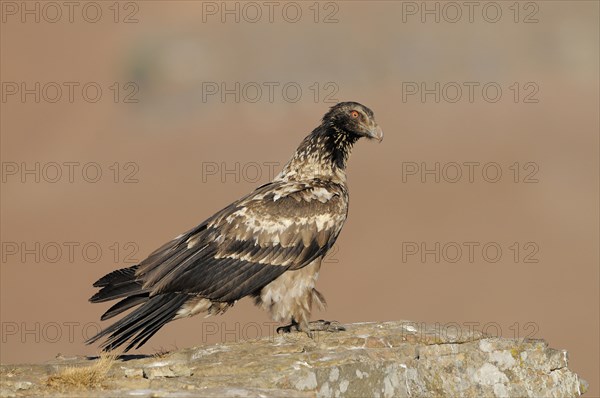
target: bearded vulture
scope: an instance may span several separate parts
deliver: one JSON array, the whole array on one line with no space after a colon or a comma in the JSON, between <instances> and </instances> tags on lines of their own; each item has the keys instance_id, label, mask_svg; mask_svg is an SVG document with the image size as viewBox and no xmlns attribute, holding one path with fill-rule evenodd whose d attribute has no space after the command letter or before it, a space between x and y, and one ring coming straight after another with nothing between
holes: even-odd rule
<instances>
[{"instance_id":1,"label":"bearded vulture","mask_svg":"<svg viewBox=\"0 0 600 398\"><path fill-rule=\"evenodd\" d=\"M298 330L311 334L310 316L312 303L324 308L324 297L314 288L322 259L334 244L347 217L348 203L345 169L353 145L362 137L382 141L383 133L370 109L356 102L342 102L330 108L318 126L301 143L293 156L274 179L221 210L197 226L158 248L139 264L108 273L93 284L99 291L89 299L94 303L120 299L101 316L102 321L134 308L131 312L87 341L88 345L108 335L101 346L106 352L127 343L125 351L140 347L163 326L170 321L203 313L209 315L222 313L243 297L252 296L260 307L268 311L275 322L292 322L282 331Z\"/></svg>"}]
</instances>

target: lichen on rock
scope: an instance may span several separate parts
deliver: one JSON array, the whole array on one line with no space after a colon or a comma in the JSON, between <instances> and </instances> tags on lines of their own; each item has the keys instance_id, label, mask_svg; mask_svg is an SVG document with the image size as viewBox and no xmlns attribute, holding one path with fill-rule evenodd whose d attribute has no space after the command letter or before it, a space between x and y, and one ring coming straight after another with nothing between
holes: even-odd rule
<instances>
[{"instance_id":1,"label":"lichen on rock","mask_svg":"<svg viewBox=\"0 0 600 398\"><path fill-rule=\"evenodd\" d=\"M252 397L267 396L290 397L427 397L450 396L474 397L578 397L584 392L586 383L569 369L566 351L551 349L543 340L511 339L485 336L475 331L456 330L451 333L441 333L434 327L408 322L362 323L346 325L347 330L335 333L319 332L312 339L301 333L271 336L256 340L203 346L175 351L159 356L115 361L102 387L93 390L73 391L71 395L84 397L143 396L185 397L190 396L223 397ZM44 381L65 366L89 366L90 359L79 358L71 360L60 359L41 365L27 365L27 371L19 371L19 366L1 365L0 396L60 396L55 390L48 390Z\"/></svg>"}]
</instances>

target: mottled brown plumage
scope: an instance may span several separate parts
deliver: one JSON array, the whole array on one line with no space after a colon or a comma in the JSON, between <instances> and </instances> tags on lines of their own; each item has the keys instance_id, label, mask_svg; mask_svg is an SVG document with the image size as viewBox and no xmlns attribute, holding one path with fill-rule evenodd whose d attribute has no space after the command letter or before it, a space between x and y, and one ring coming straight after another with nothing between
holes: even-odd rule
<instances>
[{"instance_id":1,"label":"mottled brown plumage","mask_svg":"<svg viewBox=\"0 0 600 398\"><path fill-rule=\"evenodd\" d=\"M381 141L383 134L375 122L372 111L358 103L346 102L332 107L315 130L303 140L294 155L275 179L223 209L196 227L160 247L138 265L115 271L98 280L93 286L101 288L89 301L98 302L121 299L102 316L103 321L135 307L135 309L88 341L92 343L103 337L109 336L102 345L107 351L127 343L125 351L142 345L165 324L172 320L201 313L216 314L223 313L239 299L250 296L278 322L289 322L299 330L309 331L309 321L312 305L325 306L324 298L315 288L322 258L334 244L346 219L348 207L345 167L353 144L363 136Z\"/></svg>"}]
</instances>

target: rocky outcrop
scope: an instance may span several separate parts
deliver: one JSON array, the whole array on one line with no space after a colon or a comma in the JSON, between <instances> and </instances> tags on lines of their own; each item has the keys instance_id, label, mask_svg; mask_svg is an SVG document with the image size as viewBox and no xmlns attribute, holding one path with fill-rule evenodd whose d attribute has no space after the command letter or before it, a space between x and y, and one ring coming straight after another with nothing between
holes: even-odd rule
<instances>
[{"instance_id":1,"label":"rocky outcrop","mask_svg":"<svg viewBox=\"0 0 600 398\"><path fill-rule=\"evenodd\" d=\"M93 387L71 385L61 377L66 366L92 369L97 361L84 358L58 359L43 365L1 365L0 396L65 396L110 397L114 396L191 397L201 396L210 397L398 397L576 397L583 393L586 383L568 368L567 351L550 348L543 340L511 339L487 337L475 331L437 328L406 322L348 324L346 332L318 332L312 339L301 333L269 336L258 340L202 346L149 357L122 357L109 364L106 371Z\"/></svg>"}]
</instances>

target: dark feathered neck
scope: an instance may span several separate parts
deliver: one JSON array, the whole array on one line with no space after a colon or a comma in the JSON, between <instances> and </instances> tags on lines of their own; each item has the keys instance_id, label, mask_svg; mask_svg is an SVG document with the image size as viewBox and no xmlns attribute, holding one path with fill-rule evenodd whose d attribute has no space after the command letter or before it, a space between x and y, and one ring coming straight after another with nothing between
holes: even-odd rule
<instances>
[{"instance_id":1,"label":"dark feathered neck","mask_svg":"<svg viewBox=\"0 0 600 398\"><path fill-rule=\"evenodd\" d=\"M293 156L290 160L284 167L278 178L290 180L305 180L316 178L334 180L337 182L345 182L345 170L350 153L354 143L358 140L358 136L351 134L339 129L335 126L331 126L321 125L303 140Z\"/></svg>"}]
</instances>

